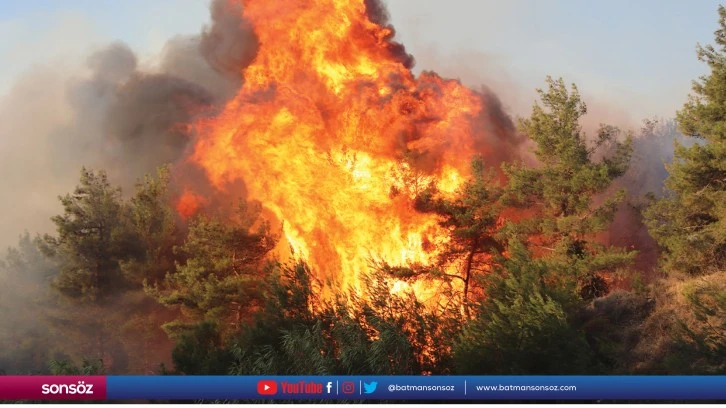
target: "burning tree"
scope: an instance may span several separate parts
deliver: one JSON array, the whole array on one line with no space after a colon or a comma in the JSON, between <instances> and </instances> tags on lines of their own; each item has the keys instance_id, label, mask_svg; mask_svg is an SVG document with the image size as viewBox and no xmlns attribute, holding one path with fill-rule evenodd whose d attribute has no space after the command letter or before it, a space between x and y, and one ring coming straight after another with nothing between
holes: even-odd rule
<instances>
[{"instance_id":1,"label":"burning tree","mask_svg":"<svg viewBox=\"0 0 726 408\"><path fill-rule=\"evenodd\" d=\"M260 201L283 226L283 235L294 251L294 256L307 262L318 277L353 294L364 293L363 283L372 257L394 267L439 264L451 267L455 253L462 253L461 242L444 245L451 235L433 207L423 212L415 210L416 192L404 189L395 171L404 164L436 188L434 200L452 200L470 173L469 159L482 154L489 163L498 164L516 144L511 125L492 96L469 89L457 81L444 79L431 72L413 75L413 59L393 38L395 34L377 1L328 0L285 8L265 1L245 2L242 16L254 26L259 43L256 56L247 67L238 67L246 81L217 116L195 122L196 138L190 160L202 169L217 192L226 193L238 181L243 180L249 199ZM466 215L452 205L436 209L448 213L452 223L462 223ZM473 245L477 257L487 244L483 241ZM423 293L431 289L422 284L413 289ZM464 272L464 283L471 282Z\"/></svg>"},{"instance_id":2,"label":"burning tree","mask_svg":"<svg viewBox=\"0 0 726 408\"><path fill-rule=\"evenodd\" d=\"M503 209L499 200L503 191L493 173L486 171L484 162L480 157L472 160L471 171L471 179L465 182L454 196L440 191L433 182L416 193L414 208L419 212L437 215L438 225L449 234L439 245L437 258L430 264L398 267L385 264L379 265L380 269L400 279L407 281L423 280L427 281L442 280L452 284L450 295L460 297L455 301L460 305L464 317L470 318L469 307L471 290L479 281L480 277L490 271L499 256L503 254L505 249L498 236L498 231L501 224L501 213ZM443 299L448 302L453 299Z\"/></svg>"}]
</instances>

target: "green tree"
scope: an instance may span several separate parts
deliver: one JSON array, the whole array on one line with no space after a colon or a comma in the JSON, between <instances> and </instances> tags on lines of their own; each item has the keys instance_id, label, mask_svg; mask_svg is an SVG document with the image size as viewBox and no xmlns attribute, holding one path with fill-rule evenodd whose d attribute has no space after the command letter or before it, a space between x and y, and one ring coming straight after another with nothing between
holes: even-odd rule
<instances>
[{"instance_id":1,"label":"green tree","mask_svg":"<svg viewBox=\"0 0 726 408\"><path fill-rule=\"evenodd\" d=\"M680 132L696 140L689 148L676 143L673 163L668 166L669 176L666 182L666 197L654 203L646 212L647 224L651 233L664 250L663 258L666 269L693 274L705 273L711 270L723 269L726 265L726 20L726 9L722 6L718 8L720 29L715 32L716 45L698 46L698 58L709 66L711 72L693 83L693 93L677 116Z\"/></svg>"},{"instance_id":2,"label":"green tree","mask_svg":"<svg viewBox=\"0 0 726 408\"><path fill-rule=\"evenodd\" d=\"M303 371L307 374L319 373L327 370L327 359L321 356L320 350L315 353L309 353L297 349L290 356L283 343L283 338L291 333L298 333L315 330L316 316L312 305L318 300L314 290L319 287L307 265L299 263L295 265L276 265L269 272L269 276L264 283L263 290L265 302L262 309L257 313L252 321L245 324L231 344L231 350L235 357L231 372L238 375L265 374L279 373L292 374L300 372L302 364L309 364ZM322 336L312 339L316 344L324 340ZM304 361L307 357L311 360ZM322 365L321 358L325 361Z\"/></svg>"},{"instance_id":3,"label":"green tree","mask_svg":"<svg viewBox=\"0 0 726 408\"><path fill-rule=\"evenodd\" d=\"M64 210L62 215L55 216L51 219L56 226L57 236L45 235L43 248L46 254L57 259L60 265L60 272L53 282L53 286L66 296L85 302L100 304L105 298L128 286L123 276L119 262L129 256L129 252L138 250L139 246L126 217L120 189L111 185L105 172L95 172L83 168L81 172L80 184L73 193L59 198Z\"/></svg>"},{"instance_id":4,"label":"green tree","mask_svg":"<svg viewBox=\"0 0 726 408\"><path fill-rule=\"evenodd\" d=\"M229 374L232 365L233 357L230 351L224 347L222 335L215 322L200 322L190 330L181 333L172 353L172 357L175 369L178 373L189 374L221 375Z\"/></svg>"},{"instance_id":5,"label":"green tree","mask_svg":"<svg viewBox=\"0 0 726 408\"><path fill-rule=\"evenodd\" d=\"M587 299L604 294L607 289L602 274L630 264L636 254L616 247L608 247L598 244L593 236L608 227L624 195L622 191L610 193L613 181L624 174L628 167L631 153L631 137L619 142L620 130L612 126L601 125L594 140L589 140L578 121L588 111L575 85L569 91L562 79L557 80L547 77L548 91L538 90L542 102L535 104L530 117L519 121L519 128L536 143L535 155L539 163L532 168L523 164L504 165L504 169L509 181L504 197L504 202L524 209L527 216L521 221L511 224L509 229L517 232L530 246L535 255L546 258L553 268L573 272L579 283L581 296Z\"/></svg>"},{"instance_id":6,"label":"green tree","mask_svg":"<svg viewBox=\"0 0 726 408\"><path fill-rule=\"evenodd\" d=\"M692 371L698 373L721 374L726 373L726 281L722 272L719 279L717 274L712 275L711 281L693 283L684 287L684 295L693 317L691 322L685 322L681 321L679 329L676 333L676 343L681 350L686 350L681 354L688 356L687 361Z\"/></svg>"},{"instance_id":7,"label":"green tree","mask_svg":"<svg viewBox=\"0 0 726 408\"><path fill-rule=\"evenodd\" d=\"M222 373L243 374L281 374L298 372L295 368L307 362L311 364L319 357L320 353L300 356L301 350L295 350L296 361L291 360L283 348L282 340L286 333L298 331L314 326L316 318L311 306L316 296L314 292L313 277L306 265L299 264L292 267L279 265L272 266L266 271L268 275L261 285L264 300L261 309L252 313L253 318L245 322L226 342L222 333L224 329L214 322L204 321L181 333L173 353L175 370L187 374L218 374Z\"/></svg>"},{"instance_id":8,"label":"green tree","mask_svg":"<svg viewBox=\"0 0 726 408\"><path fill-rule=\"evenodd\" d=\"M175 260L174 247L180 240L180 235L176 223L176 217L172 209L169 205L170 200L168 188L169 184L169 167L161 167L155 176L148 175L137 185L135 194L128 205L128 213L135 237L138 241L140 249L135 256L121 261L121 269L126 279L131 282L137 287L141 287L143 282L154 283L161 281L165 276L166 272L173 269Z\"/></svg>"},{"instance_id":9,"label":"green tree","mask_svg":"<svg viewBox=\"0 0 726 408\"><path fill-rule=\"evenodd\" d=\"M261 297L259 287L267 256L276 244L276 237L270 233L268 224L258 221L259 210L242 206L235 221L225 222L201 216L192 221L186 239L182 245L176 248L177 254L184 260L158 284L147 282L147 291L165 305L180 307L186 318L165 325L168 332L173 333L204 321L213 322L226 331L238 329L249 311L259 306Z\"/></svg>"},{"instance_id":10,"label":"green tree","mask_svg":"<svg viewBox=\"0 0 726 408\"><path fill-rule=\"evenodd\" d=\"M658 369L681 373L723 373L726 368L726 321L726 214L726 8L719 6L719 28L715 33L715 45L697 46L698 59L707 64L711 72L693 83L693 92L677 115L678 127L691 143L685 144L676 143L673 161L667 167L668 175L664 197L653 201L645 212L646 223L650 232L662 249L662 264L666 272L671 273L664 286L672 295L659 304L651 325L670 329L663 337L670 341L660 341L668 352L664 358L656 359L651 365Z\"/></svg>"},{"instance_id":11,"label":"green tree","mask_svg":"<svg viewBox=\"0 0 726 408\"><path fill-rule=\"evenodd\" d=\"M125 292L131 286L122 273L121 262L138 254L140 246L127 215L127 209L122 200L120 189L111 185L105 172L95 172L82 168L79 184L73 193L59 198L65 212L51 219L56 226L57 236L45 235L42 241L42 248L45 254L56 261L59 266L59 274L53 279L52 286L61 294L83 308L82 314L79 310L73 320L78 326L79 331L91 330L96 340L96 350L100 359L108 358L107 342L110 338L108 311L105 307L109 299Z\"/></svg>"},{"instance_id":12,"label":"green tree","mask_svg":"<svg viewBox=\"0 0 726 408\"><path fill-rule=\"evenodd\" d=\"M339 293L337 299L331 303L325 303L316 294L316 282L305 265L299 264L293 268L284 267L268 281L268 303L253 324L245 329L231 348L235 357L234 374L344 375L365 374L440 374L450 372L450 345L439 339L452 337L457 328L458 316L455 310L450 310L448 315L434 315L413 297L391 295L393 280L385 274L376 274L368 279L366 292L360 297L352 297Z\"/></svg>"},{"instance_id":13,"label":"green tree","mask_svg":"<svg viewBox=\"0 0 726 408\"><path fill-rule=\"evenodd\" d=\"M148 285L153 285L163 280L167 272L174 268L177 257L173 248L182 241L183 237L177 225L177 218L169 204L171 199L169 193L170 173L168 167L160 167L154 175L148 175L137 184L135 193L125 205L129 209L126 213L138 245L138 250L134 251L133 256L120 261L121 270L127 282L132 286L132 290L126 293L122 301L114 305L114 313L122 316L115 325L119 330L119 338L129 352L130 368L137 372L147 373L152 372L161 361L167 359L172 346L166 334L161 328L163 324L178 317L178 313L161 305L144 291L144 281Z\"/></svg>"},{"instance_id":14,"label":"green tree","mask_svg":"<svg viewBox=\"0 0 726 408\"><path fill-rule=\"evenodd\" d=\"M510 254L494 272L485 278L486 298L479 304L473 319L467 322L454 347L456 368L458 374L579 374L591 372L592 353L583 333L572 326L569 315L578 301L571 289L559 284L560 280L545 261L541 259L532 259L525 246L514 240L509 246Z\"/></svg>"},{"instance_id":15,"label":"green tree","mask_svg":"<svg viewBox=\"0 0 726 408\"><path fill-rule=\"evenodd\" d=\"M83 358L79 366L75 364L70 360L52 360L49 364L50 372L54 375L64 376L71 375L101 375L105 374L105 368L102 360L92 360Z\"/></svg>"},{"instance_id":16,"label":"green tree","mask_svg":"<svg viewBox=\"0 0 726 408\"><path fill-rule=\"evenodd\" d=\"M205 374L222 372L227 362L228 372L236 375L271 374L302 375L404 374L443 373L450 372L450 344L440 338L453 338L457 329L458 315L454 309L446 316L432 314L412 297L391 295L391 287L395 280L382 273L371 278L367 285L367 292L360 297L337 294L334 300L326 303L319 295L320 284L304 263L293 265L275 265L270 271L264 285L265 305L236 334L223 344L219 328L210 323L204 323L182 335L175 351L175 367L186 374Z\"/></svg>"}]
</instances>

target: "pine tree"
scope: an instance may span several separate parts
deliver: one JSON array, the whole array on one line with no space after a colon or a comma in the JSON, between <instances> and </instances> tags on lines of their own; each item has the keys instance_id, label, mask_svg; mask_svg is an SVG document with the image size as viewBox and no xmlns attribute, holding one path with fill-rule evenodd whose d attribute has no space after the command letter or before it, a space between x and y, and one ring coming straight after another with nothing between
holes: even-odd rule
<instances>
[{"instance_id":1,"label":"pine tree","mask_svg":"<svg viewBox=\"0 0 726 408\"><path fill-rule=\"evenodd\" d=\"M250 311L259 305L261 296L259 287L267 255L276 246L276 237L271 234L267 223L259 223L257 210L242 206L237 221L225 222L201 216L192 221L185 242L175 250L183 260L159 284L147 284L147 291L166 306L179 306L188 318L173 322L165 327L172 333L203 321L213 322L225 331L237 330Z\"/></svg>"},{"instance_id":2,"label":"pine tree","mask_svg":"<svg viewBox=\"0 0 726 408\"><path fill-rule=\"evenodd\" d=\"M497 237L500 215L502 208L499 202L502 190L493 175L486 172L482 158L475 158L472 162L472 175L470 180L465 183L455 197L449 198L443 195L432 186L424 190L416 196L415 207L418 211L435 214L440 217L440 226L450 232L448 241L444 244L437 261L433 269L426 268L416 274L412 268L408 274L402 272L400 267L396 276L409 277L427 273L429 278L436 277L459 281L462 285L462 304L465 317L469 317L469 304L471 292L477 277L490 271L495 257L503 253L504 247Z\"/></svg>"},{"instance_id":3,"label":"pine tree","mask_svg":"<svg viewBox=\"0 0 726 408\"><path fill-rule=\"evenodd\" d=\"M392 375L440 374L450 372L450 346L440 338L453 338L458 327L455 310L447 316L435 315L414 298L403 296L391 295L393 281L388 275L380 273L368 278L365 293L360 297L337 293L337 299L327 304L317 294L318 283L304 264L292 266L279 266L266 283L266 306L256 317L253 323L244 328L231 347L235 362L232 374L342 375L369 374Z\"/></svg>"},{"instance_id":4,"label":"pine tree","mask_svg":"<svg viewBox=\"0 0 726 408\"><path fill-rule=\"evenodd\" d=\"M96 351L100 359L109 358L109 340L115 340L111 333L109 314L106 306L109 299L119 296L131 287L121 271L121 261L137 255L141 249L127 215L127 208L122 201L120 189L111 185L105 172L95 172L82 168L80 182L73 193L59 198L65 212L51 219L56 224L57 236L45 235L41 243L44 253L59 264L59 272L51 284L59 293L79 306L83 306L83 311L77 311L73 320L79 331L92 330L96 341Z\"/></svg>"},{"instance_id":5,"label":"pine tree","mask_svg":"<svg viewBox=\"0 0 726 408\"><path fill-rule=\"evenodd\" d=\"M173 247L180 241L174 212L169 205L169 167L158 168L156 176L146 175L144 180L137 184L135 195L130 199L128 215L140 248L138 255L122 262L121 268L126 279L137 287L141 287L143 282L153 284L163 279L167 271L171 270L174 266L175 257Z\"/></svg>"},{"instance_id":6,"label":"pine tree","mask_svg":"<svg viewBox=\"0 0 726 408\"><path fill-rule=\"evenodd\" d=\"M121 201L121 190L111 185L105 172L93 172L84 168L81 172L80 184L73 193L59 198L65 213L52 218L57 230L57 236L45 235L43 248L46 254L59 260L62 269L52 285L65 295L83 302L100 303L107 297L127 287L119 262L129 257L129 253L138 249L137 241L124 213L126 209Z\"/></svg>"},{"instance_id":7,"label":"pine tree","mask_svg":"<svg viewBox=\"0 0 726 408\"><path fill-rule=\"evenodd\" d=\"M693 94L677 116L680 132L696 140L689 148L676 143L674 161L668 166L669 176L666 182L666 197L654 203L646 212L647 224L651 233L665 251L664 258L665 269L684 272L695 275L724 268L726 263L726 9L722 6L718 8L720 29L715 32L716 47L710 45L698 47L698 58L709 66L711 73L693 84Z\"/></svg>"},{"instance_id":8,"label":"pine tree","mask_svg":"<svg viewBox=\"0 0 726 408\"><path fill-rule=\"evenodd\" d=\"M508 245L509 251L508 258L501 263L492 274L485 277L486 297L475 310L475 318L467 322L461 335L457 340L454 349L457 374L579 374L591 372L592 353L583 333L571 324L569 315L578 302L571 288L561 284L558 275L561 271L553 272L546 261L532 258L524 245L515 240Z\"/></svg>"},{"instance_id":9,"label":"pine tree","mask_svg":"<svg viewBox=\"0 0 726 408\"><path fill-rule=\"evenodd\" d=\"M570 92L562 79L557 80L547 77L548 91L538 90L542 102L534 105L531 116L518 122L520 129L536 143L535 155L539 163L534 167L517 164L503 166L509 180L503 201L523 208L528 215L525 219L511 224L510 230L516 230L521 238L526 240L535 255L546 258L555 269L571 271L579 284L582 297L588 299L604 294L608 288L602 274L630 264L636 254L613 247L606 247L597 243L593 235L608 227L624 194L621 190L609 195L613 181L624 174L628 167L632 148L630 136L623 142L619 141L620 130L612 126L601 125L594 140L589 141L578 120L588 111L574 84Z\"/></svg>"},{"instance_id":10,"label":"pine tree","mask_svg":"<svg viewBox=\"0 0 726 408\"><path fill-rule=\"evenodd\" d=\"M665 300L659 303L651 325L670 329L660 342L668 352L667 359L654 359L651 365L673 372L691 374L724 373L726 369L726 323L724 317L726 310L726 8L719 6L719 27L715 34L716 45L697 46L697 57L710 68L710 73L693 82L693 92L677 116L679 129L690 141L689 145L676 142L673 161L667 167L669 175L666 180L664 197L654 201L645 212L646 223L650 232L662 249L662 267L671 275L664 283Z\"/></svg>"},{"instance_id":11,"label":"pine tree","mask_svg":"<svg viewBox=\"0 0 726 408\"><path fill-rule=\"evenodd\" d=\"M177 313L161 305L144 291L144 285L153 285L163 280L167 271L173 269L176 257L173 247L181 241L181 234L178 228L175 215L169 204L171 199L169 194L170 172L169 167L160 167L154 175L148 175L137 184L135 193L126 204L128 208L127 215L139 247L134 256L120 261L121 270L126 280L132 287L122 301L114 305L114 316L118 314L121 318L115 324L119 331L118 337L129 352L129 368L135 372L146 373L152 372L162 361L167 360L171 344L161 325L177 317Z\"/></svg>"},{"instance_id":12,"label":"pine tree","mask_svg":"<svg viewBox=\"0 0 726 408\"><path fill-rule=\"evenodd\" d=\"M105 368L102 360L93 360L83 358L79 366L75 364L70 360L52 360L49 364L50 372L54 375L64 376L75 375L101 375L105 374Z\"/></svg>"}]
</instances>

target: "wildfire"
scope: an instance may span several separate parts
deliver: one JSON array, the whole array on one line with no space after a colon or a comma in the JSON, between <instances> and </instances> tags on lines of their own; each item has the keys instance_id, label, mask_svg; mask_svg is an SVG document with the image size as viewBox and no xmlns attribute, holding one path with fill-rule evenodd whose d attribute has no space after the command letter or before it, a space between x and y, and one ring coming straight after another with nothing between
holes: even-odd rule
<instances>
[{"instance_id":1,"label":"wildfire","mask_svg":"<svg viewBox=\"0 0 726 408\"><path fill-rule=\"evenodd\" d=\"M305 259L316 273L340 285L359 289L362 275L369 269L370 259L381 259L393 265L432 262L438 246L448 238L433 215L417 213L411 205L417 189L433 181L442 192L455 192L467 175L470 157L483 151L477 144L485 130L475 122L485 108L482 96L455 81L427 72L414 76L401 46L392 42L393 28L376 23L364 0L312 0L284 1L257 0L244 2L243 17L252 23L260 45L253 64L242 68L245 84L217 117L195 123L198 136L191 160L204 169L211 183L220 190L228 189L232 181L243 179L250 199L260 200L284 225L284 234L297 255ZM179 205L183 210L194 197L185 195Z\"/></svg>"},{"instance_id":2,"label":"wildfire","mask_svg":"<svg viewBox=\"0 0 726 408\"><path fill-rule=\"evenodd\" d=\"M202 205L206 203L207 200L205 198L198 195L192 191L187 189L182 194L177 201L176 210L183 218L187 218L197 213Z\"/></svg>"}]
</instances>

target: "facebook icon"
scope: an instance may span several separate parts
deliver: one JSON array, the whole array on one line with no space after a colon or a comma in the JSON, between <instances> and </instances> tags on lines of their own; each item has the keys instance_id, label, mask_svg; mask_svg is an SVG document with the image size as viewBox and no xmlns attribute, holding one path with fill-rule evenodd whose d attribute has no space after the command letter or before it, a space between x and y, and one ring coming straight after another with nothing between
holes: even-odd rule
<instances>
[{"instance_id":1,"label":"facebook icon","mask_svg":"<svg viewBox=\"0 0 726 408\"><path fill-rule=\"evenodd\" d=\"M327 387L327 393L330 394L331 392L332 386L332 382L327 382L326 389Z\"/></svg>"}]
</instances>

